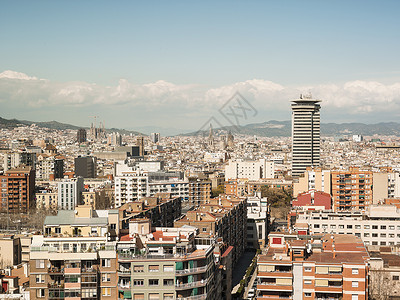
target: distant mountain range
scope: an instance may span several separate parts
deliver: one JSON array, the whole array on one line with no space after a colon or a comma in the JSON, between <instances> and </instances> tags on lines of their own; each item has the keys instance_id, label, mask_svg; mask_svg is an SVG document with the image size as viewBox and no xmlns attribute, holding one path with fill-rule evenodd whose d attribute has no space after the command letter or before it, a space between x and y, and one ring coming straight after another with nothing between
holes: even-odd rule
<instances>
[{"instance_id":1,"label":"distant mountain range","mask_svg":"<svg viewBox=\"0 0 400 300\"><path fill-rule=\"evenodd\" d=\"M321 123L321 136L332 136L351 135L360 134L365 136L380 135L388 135L400 136L400 123L394 122L384 122L375 124L351 123L344 123L340 124L334 123ZM249 135L254 135L262 137L279 137L277 136L287 137L291 136L291 121L277 121L273 120L267 122L250 124L242 126L229 126L221 128L215 128L214 131L217 134L223 134L230 130L233 133ZM199 131L186 134L180 134L189 136L200 135L208 135L208 131Z\"/></svg>"},{"instance_id":2,"label":"distant mountain range","mask_svg":"<svg viewBox=\"0 0 400 300\"><path fill-rule=\"evenodd\" d=\"M47 128L55 130L68 130L66 129L76 130L81 128L90 129L87 127L82 127L64 123L61 123L56 121L40 122L36 122L24 120L10 119L5 119L0 117L0 128L8 128L10 129L23 125L29 126L33 124L37 125L39 127L43 128ZM105 130L108 132L118 132L121 134L132 134L130 133L137 135L141 134L140 132L127 130L123 129L114 128L110 128Z\"/></svg>"},{"instance_id":3,"label":"distant mountain range","mask_svg":"<svg viewBox=\"0 0 400 300\"><path fill-rule=\"evenodd\" d=\"M375 124L351 123L321 123L321 136L335 136L359 134L366 136L379 135L387 135L400 136L400 123L394 122L384 122ZM229 126L221 128L214 128L215 134L225 134L228 130L235 134L254 135L262 137L287 137L291 136L291 121L279 121L273 120L268 122L248 124L243 126ZM5 119L0 117L0 128L14 128L23 125L29 126L35 123L38 127L59 130L65 130L67 129L76 130L82 127L55 121L43 122L35 122L23 120L11 119ZM145 133L156 132L165 132L165 135L178 135L177 128L172 128L152 127L148 127L137 128ZM113 128L106 129L107 132L118 132L122 134L133 134L138 135L143 133L137 131ZM208 135L208 130L200 131L188 133L181 133L182 136Z\"/></svg>"}]
</instances>

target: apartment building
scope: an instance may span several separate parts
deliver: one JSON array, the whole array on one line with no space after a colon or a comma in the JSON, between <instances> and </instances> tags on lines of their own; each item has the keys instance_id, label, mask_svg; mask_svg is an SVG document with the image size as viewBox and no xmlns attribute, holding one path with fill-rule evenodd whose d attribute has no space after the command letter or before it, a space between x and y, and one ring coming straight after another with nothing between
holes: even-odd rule
<instances>
[{"instance_id":1,"label":"apartment building","mask_svg":"<svg viewBox=\"0 0 400 300\"><path fill-rule=\"evenodd\" d=\"M57 178L63 178L64 176L64 159L60 158L56 158L55 156L51 156L44 154L39 154L37 158L36 165L36 178L40 180L53 180Z\"/></svg>"},{"instance_id":2,"label":"apartment building","mask_svg":"<svg viewBox=\"0 0 400 300\"><path fill-rule=\"evenodd\" d=\"M189 180L189 200L188 198L189 203L196 205L200 205L201 203L205 203L209 201L211 196L211 181L191 180Z\"/></svg>"},{"instance_id":3,"label":"apartment building","mask_svg":"<svg viewBox=\"0 0 400 300\"><path fill-rule=\"evenodd\" d=\"M174 222L174 227L178 228L187 225L199 228L200 232L212 234L222 238L223 243L229 246L233 246L232 257L232 264L235 265L237 261L244 251L246 246L247 230L247 198L239 198L232 195L221 194L218 198L214 198L210 199L209 203L203 204L193 210L186 212L188 213Z\"/></svg>"},{"instance_id":4,"label":"apartment building","mask_svg":"<svg viewBox=\"0 0 400 300\"><path fill-rule=\"evenodd\" d=\"M296 198L292 200L292 207L295 208L302 208L307 207L308 209L325 210L330 210L331 208L331 198L330 194L318 191L312 190L297 195L297 198Z\"/></svg>"},{"instance_id":5,"label":"apartment building","mask_svg":"<svg viewBox=\"0 0 400 300\"><path fill-rule=\"evenodd\" d=\"M238 160L229 160L228 164L225 167L225 179L232 179L245 178L249 180L256 180L266 178L275 178L275 169L274 162L263 159L259 159L258 161L250 160L236 159Z\"/></svg>"},{"instance_id":6,"label":"apartment building","mask_svg":"<svg viewBox=\"0 0 400 300\"><path fill-rule=\"evenodd\" d=\"M293 196L296 198L298 194L306 192L310 190L315 190L320 191L331 194L331 170L323 170L317 167L307 167L305 172L298 179L293 185Z\"/></svg>"},{"instance_id":7,"label":"apartment building","mask_svg":"<svg viewBox=\"0 0 400 300\"><path fill-rule=\"evenodd\" d=\"M18 236L14 235L0 234L0 268L3 269L17 265L22 262L22 258L21 254L22 254L21 240Z\"/></svg>"},{"instance_id":8,"label":"apartment building","mask_svg":"<svg viewBox=\"0 0 400 300\"><path fill-rule=\"evenodd\" d=\"M266 246L267 237L268 233L269 219L269 211L268 202L266 197L261 197L261 191L254 196L247 198L247 243L246 248L258 249L263 248Z\"/></svg>"},{"instance_id":9,"label":"apartment building","mask_svg":"<svg viewBox=\"0 0 400 300\"><path fill-rule=\"evenodd\" d=\"M369 263L370 268L369 273L369 290L370 298L377 299L400 299L400 263L399 265L400 257L398 251L399 248L393 249L393 247L381 247L376 251L371 251Z\"/></svg>"},{"instance_id":10,"label":"apartment building","mask_svg":"<svg viewBox=\"0 0 400 300\"><path fill-rule=\"evenodd\" d=\"M393 205L371 205L366 212L353 211L351 212L340 211L336 212L328 211L307 211L297 212L296 223L294 227L295 231L308 229L308 234L323 234L327 233L338 234L352 234L362 239L366 246L372 247L394 245L400 245L400 210Z\"/></svg>"},{"instance_id":11,"label":"apartment building","mask_svg":"<svg viewBox=\"0 0 400 300\"><path fill-rule=\"evenodd\" d=\"M367 291L368 265L369 255L360 238L353 235L314 235L306 239L301 239L295 234L274 232L269 234L269 247L265 253L259 256L257 263L258 270L256 299L341 299L345 300L368 299Z\"/></svg>"},{"instance_id":12,"label":"apartment building","mask_svg":"<svg viewBox=\"0 0 400 300\"><path fill-rule=\"evenodd\" d=\"M80 204L81 202L82 193L84 189L84 182L82 177L77 177L79 178L63 179L58 182L58 208L65 210L74 210L75 206Z\"/></svg>"},{"instance_id":13,"label":"apartment building","mask_svg":"<svg viewBox=\"0 0 400 300\"><path fill-rule=\"evenodd\" d=\"M54 192L42 191L36 193L36 208L39 209L46 209L57 210L58 208L58 192Z\"/></svg>"},{"instance_id":14,"label":"apartment building","mask_svg":"<svg viewBox=\"0 0 400 300\"><path fill-rule=\"evenodd\" d=\"M151 197L159 193L170 193L174 197L181 197L183 201L189 201L189 182L182 179L184 175L179 172L152 172L134 171L132 172L125 172L120 176L115 176L115 207L119 207L125 203L139 200L145 197Z\"/></svg>"},{"instance_id":15,"label":"apartment building","mask_svg":"<svg viewBox=\"0 0 400 300\"><path fill-rule=\"evenodd\" d=\"M118 247L118 272L119 276L118 287L119 298L131 299L221 299L221 295L217 293L218 284L216 284L217 261L214 255L214 242L212 238L200 237L196 228L186 226L181 228L172 228L158 227L154 230L138 234L134 232L127 236L122 237Z\"/></svg>"},{"instance_id":16,"label":"apartment building","mask_svg":"<svg viewBox=\"0 0 400 300\"><path fill-rule=\"evenodd\" d=\"M99 299L117 299L116 242L111 242L115 237L109 234L108 228L116 227L118 223L118 213L114 211L96 211L90 206L77 206L75 211L67 210L58 212L57 216L47 216L44 225L44 236L33 236L32 244L30 250L30 299L49 299L72 298Z\"/></svg>"},{"instance_id":17,"label":"apartment building","mask_svg":"<svg viewBox=\"0 0 400 300\"><path fill-rule=\"evenodd\" d=\"M1 189L1 209L3 212L18 213L27 213L29 209L35 207L35 200L34 196L35 190L35 172L32 167L26 166L21 165L21 166L6 171L4 175L0 175Z\"/></svg>"},{"instance_id":18,"label":"apartment building","mask_svg":"<svg viewBox=\"0 0 400 300\"><path fill-rule=\"evenodd\" d=\"M172 198L170 194L161 194L154 197L145 197L138 201L130 202L123 205L118 209L119 213L120 222L119 226L121 235L127 234L129 227L129 223L134 220L144 218L150 220L152 227L160 226L170 227L174 227L174 220L178 219L181 215L181 211L182 199L179 197Z\"/></svg>"}]
</instances>

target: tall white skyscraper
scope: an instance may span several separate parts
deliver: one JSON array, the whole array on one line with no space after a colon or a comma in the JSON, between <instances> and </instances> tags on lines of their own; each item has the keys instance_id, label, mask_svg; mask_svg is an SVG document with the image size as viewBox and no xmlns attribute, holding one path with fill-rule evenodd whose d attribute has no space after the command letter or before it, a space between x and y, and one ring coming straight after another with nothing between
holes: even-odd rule
<instances>
[{"instance_id":1,"label":"tall white skyscraper","mask_svg":"<svg viewBox=\"0 0 400 300\"><path fill-rule=\"evenodd\" d=\"M320 104L321 100L312 99L311 93L310 95L300 95L300 98L291 101L292 113L292 176L297 177L304 173L307 167L312 166L318 166L320 163Z\"/></svg>"}]
</instances>

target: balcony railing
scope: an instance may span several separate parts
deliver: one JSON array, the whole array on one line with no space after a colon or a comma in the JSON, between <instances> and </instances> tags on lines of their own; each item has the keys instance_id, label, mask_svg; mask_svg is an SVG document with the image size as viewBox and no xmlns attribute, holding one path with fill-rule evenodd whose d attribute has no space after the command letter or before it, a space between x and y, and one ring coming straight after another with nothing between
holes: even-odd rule
<instances>
[{"instance_id":1,"label":"balcony railing","mask_svg":"<svg viewBox=\"0 0 400 300\"><path fill-rule=\"evenodd\" d=\"M176 289L181 289L194 288L204 286L207 284L207 279L203 280L189 283L185 283L177 284L175 285Z\"/></svg>"},{"instance_id":2,"label":"balcony railing","mask_svg":"<svg viewBox=\"0 0 400 300\"><path fill-rule=\"evenodd\" d=\"M202 295L191 296L187 297L179 297L175 299L179 300L202 300L207 298L207 295L206 294L202 294Z\"/></svg>"},{"instance_id":3,"label":"balcony railing","mask_svg":"<svg viewBox=\"0 0 400 300\"><path fill-rule=\"evenodd\" d=\"M176 270L176 274L182 275L180 274L183 274L184 275L193 273L204 272L207 270L207 266L202 266L204 267L192 268L190 269Z\"/></svg>"}]
</instances>

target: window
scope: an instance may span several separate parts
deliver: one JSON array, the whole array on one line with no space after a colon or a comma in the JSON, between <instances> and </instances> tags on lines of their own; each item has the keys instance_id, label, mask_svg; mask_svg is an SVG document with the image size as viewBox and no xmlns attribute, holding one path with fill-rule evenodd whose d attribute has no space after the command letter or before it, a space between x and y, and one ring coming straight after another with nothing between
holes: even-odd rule
<instances>
[{"instance_id":1,"label":"window","mask_svg":"<svg viewBox=\"0 0 400 300\"><path fill-rule=\"evenodd\" d=\"M133 267L133 271L136 272L144 272L144 265L137 265Z\"/></svg>"},{"instance_id":2,"label":"window","mask_svg":"<svg viewBox=\"0 0 400 300\"><path fill-rule=\"evenodd\" d=\"M386 229L386 225L382 225L381 224L380 229Z\"/></svg>"},{"instance_id":3,"label":"window","mask_svg":"<svg viewBox=\"0 0 400 300\"><path fill-rule=\"evenodd\" d=\"M102 267L111 267L111 259L102 259Z\"/></svg>"},{"instance_id":4,"label":"window","mask_svg":"<svg viewBox=\"0 0 400 300\"><path fill-rule=\"evenodd\" d=\"M63 243L63 249L64 251L68 251L69 249L69 244L65 243L64 245Z\"/></svg>"},{"instance_id":5,"label":"window","mask_svg":"<svg viewBox=\"0 0 400 300\"><path fill-rule=\"evenodd\" d=\"M335 229L336 227L336 225L330 225L331 230L332 229Z\"/></svg>"},{"instance_id":6,"label":"window","mask_svg":"<svg viewBox=\"0 0 400 300\"><path fill-rule=\"evenodd\" d=\"M36 297L41 298L45 297L45 289L37 289L36 292Z\"/></svg>"},{"instance_id":7,"label":"window","mask_svg":"<svg viewBox=\"0 0 400 300\"><path fill-rule=\"evenodd\" d=\"M44 260L36 260L36 268L44 268L45 267L44 264Z\"/></svg>"},{"instance_id":8,"label":"window","mask_svg":"<svg viewBox=\"0 0 400 300\"><path fill-rule=\"evenodd\" d=\"M351 225L347 225L347 229L352 229L353 226Z\"/></svg>"},{"instance_id":9,"label":"window","mask_svg":"<svg viewBox=\"0 0 400 300\"><path fill-rule=\"evenodd\" d=\"M159 284L159 280L157 279L149 279L149 286L158 286Z\"/></svg>"},{"instance_id":10,"label":"window","mask_svg":"<svg viewBox=\"0 0 400 300\"><path fill-rule=\"evenodd\" d=\"M368 233L364 233L364 237L369 237L371 235Z\"/></svg>"},{"instance_id":11,"label":"window","mask_svg":"<svg viewBox=\"0 0 400 300\"><path fill-rule=\"evenodd\" d=\"M378 234L376 233L372 233L372 237L378 237Z\"/></svg>"},{"instance_id":12,"label":"window","mask_svg":"<svg viewBox=\"0 0 400 300\"><path fill-rule=\"evenodd\" d=\"M164 279L163 281L163 285L166 286L173 286L174 284L174 279Z\"/></svg>"},{"instance_id":13,"label":"window","mask_svg":"<svg viewBox=\"0 0 400 300\"><path fill-rule=\"evenodd\" d=\"M202 230L203 232L207 232L207 228L205 227L203 227Z\"/></svg>"},{"instance_id":14,"label":"window","mask_svg":"<svg viewBox=\"0 0 400 300\"><path fill-rule=\"evenodd\" d=\"M136 293L133 295L133 299L136 300L144 300L145 298L144 299L144 294L142 293Z\"/></svg>"},{"instance_id":15,"label":"window","mask_svg":"<svg viewBox=\"0 0 400 300\"><path fill-rule=\"evenodd\" d=\"M364 229L370 229L370 226L368 225L364 225Z\"/></svg>"},{"instance_id":16,"label":"window","mask_svg":"<svg viewBox=\"0 0 400 300\"><path fill-rule=\"evenodd\" d=\"M396 236L394 234L390 233L389 236L389 238L394 238Z\"/></svg>"},{"instance_id":17,"label":"window","mask_svg":"<svg viewBox=\"0 0 400 300\"><path fill-rule=\"evenodd\" d=\"M164 293L164 295L163 300L173 300L174 298L174 294L172 293Z\"/></svg>"},{"instance_id":18,"label":"window","mask_svg":"<svg viewBox=\"0 0 400 300\"><path fill-rule=\"evenodd\" d=\"M314 224L314 228L320 228L320 225L318 224Z\"/></svg>"},{"instance_id":19,"label":"window","mask_svg":"<svg viewBox=\"0 0 400 300\"><path fill-rule=\"evenodd\" d=\"M304 280L304 284L312 284L312 280Z\"/></svg>"},{"instance_id":20,"label":"window","mask_svg":"<svg viewBox=\"0 0 400 300\"><path fill-rule=\"evenodd\" d=\"M352 281L352 287L358 287L359 286L358 281Z\"/></svg>"},{"instance_id":21,"label":"window","mask_svg":"<svg viewBox=\"0 0 400 300\"><path fill-rule=\"evenodd\" d=\"M102 282L110 282L111 278L110 279L110 274L102 274Z\"/></svg>"},{"instance_id":22,"label":"window","mask_svg":"<svg viewBox=\"0 0 400 300\"><path fill-rule=\"evenodd\" d=\"M378 226L376 225L372 225L372 229L378 229Z\"/></svg>"},{"instance_id":23,"label":"window","mask_svg":"<svg viewBox=\"0 0 400 300\"><path fill-rule=\"evenodd\" d=\"M312 268L310 267L306 267L304 268L305 272L311 272L312 270Z\"/></svg>"},{"instance_id":24,"label":"window","mask_svg":"<svg viewBox=\"0 0 400 300\"><path fill-rule=\"evenodd\" d=\"M45 275L43 274L38 274L40 275L36 275L36 283L44 283L45 281Z\"/></svg>"},{"instance_id":25,"label":"window","mask_svg":"<svg viewBox=\"0 0 400 300\"><path fill-rule=\"evenodd\" d=\"M60 234L61 232L61 228L60 227L56 227L55 229L55 233Z\"/></svg>"},{"instance_id":26,"label":"window","mask_svg":"<svg viewBox=\"0 0 400 300\"><path fill-rule=\"evenodd\" d=\"M79 276L77 275L66 275L65 278L65 282L68 283L78 283L79 281Z\"/></svg>"},{"instance_id":27,"label":"window","mask_svg":"<svg viewBox=\"0 0 400 300\"><path fill-rule=\"evenodd\" d=\"M339 225L339 229L344 229L344 225Z\"/></svg>"},{"instance_id":28,"label":"window","mask_svg":"<svg viewBox=\"0 0 400 300\"><path fill-rule=\"evenodd\" d=\"M149 298L147 299L152 300L156 300L160 299L159 294L157 293L150 293L149 296Z\"/></svg>"},{"instance_id":29,"label":"window","mask_svg":"<svg viewBox=\"0 0 400 300\"><path fill-rule=\"evenodd\" d=\"M164 265L163 268L163 272L174 272L174 266L172 265Z\"/></svg>"},{"instance_id":30,"label":"window","mask_svg":"<svg viewBox=\"0 0 400 300\"><path fill-rule=\"evenodd\" d=\"M352 268L352 274L359 274L359 270L356 268Z\"/></svg>"},{"instance_id":31,"label":"window","mask_svg":"<svg viewBox=\"0 0 400 300\"><path fill-rule=\"evenodd\" d=\"M143 286L144 284L144 280L142 279L137 279L133 281L133 285L136 286Z\"/></svg>"},{"instance_id":32,"label":"window","mask_svg":"<svg viewBox=\"0 0 400 300\"><path fill-rule=\"evenodd\" d=\"M149 272L158 272L159 270L159 265L149 265Z\"/></svg>"},{"instance_id":33,"label":"window","mask_svg":"<svg viewBox=\"0 0 400 300\"><path fill-rule=\"evenodd\" d=\"M395 226L391 225L389 226L389 230L395 230Z\"/></svg>"},{"instance_id":34,"label":"window","mask_svg":"<svg viewBox=\"0 0 400 300\"><path fill-rule=\"evenodd\" d=\"M386 233L381 233L380 236L382 237L386 237Z\"/></svg>"},{"instance_id":35,"label":"window","mask_svg":"<svg viewBox=\"0 0 400 300\"><path fill-rule=\"evenodd\" d=\"M111 296L111 288L102 288L102 296Z\"/></svg>"},{"instance_id":36,"label":"window","mask_svg":"<svg viewBox=\"0 0 400 300\"><path fill-rule=\"evenodd\" d=\"M305 293L304 296L307 297L311 297L312 295L312 293Z\"/></svg>"},{"instance_id":37,"label":"window","mask_svg":"<svg viewBox=\"0 0 400 300\"><path fill-rule=\"evenodd\" d=\"M355 225L355 229L361 229L361 225Z\"/></svg>"},{"instance_id":38,"label":"window","mask_svg":"<svg viewBox=\"0 0 400 300\"><path fill-rule=\"evenodd\" d=\"M395 281L399 281L399 276L397 275L393 275L392 280Z\"/></svg>"}]
</instances>

